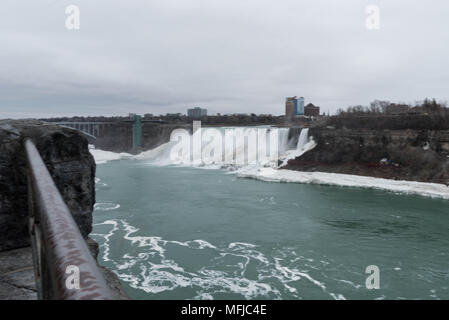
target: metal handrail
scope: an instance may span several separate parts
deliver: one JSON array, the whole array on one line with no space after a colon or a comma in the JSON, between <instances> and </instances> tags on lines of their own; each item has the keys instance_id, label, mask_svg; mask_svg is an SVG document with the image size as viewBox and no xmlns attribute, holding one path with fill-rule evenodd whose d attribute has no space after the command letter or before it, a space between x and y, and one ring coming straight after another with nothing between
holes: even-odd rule
<instances>
[{"instance_id":1,"label":"metal handrail","mask_svg":"<svg viewBox=\"0 0 449 320\"><path fill-rule=\"evenodd\" d=\"M36 284L39 299L61 299L65 300L96 299L112 299L111 292L98 268L97 264L90 252L69 210L48 171L37 149L30 139L25 140L25 149L27 160L28 190L30 218L29 223L35 270ZM75 277L79 276L79 285L77 287Z\"/></svg>"}]
</instances>

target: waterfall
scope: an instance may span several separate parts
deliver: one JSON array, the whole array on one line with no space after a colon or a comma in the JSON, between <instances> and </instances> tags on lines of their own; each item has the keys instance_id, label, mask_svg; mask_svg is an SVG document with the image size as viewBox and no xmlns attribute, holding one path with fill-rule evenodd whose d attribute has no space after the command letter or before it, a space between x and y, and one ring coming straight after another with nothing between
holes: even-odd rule
<instances>
[{"instance_id":1,"label":"waterfall","mask_svg":"<svg viewBox=\"0 0 449 320\"><path fill-rule=\"evenodd\" d=\"M290 128L277 128L276 127L228 127L202 128L198 136L193 135L185 130L182 139L178 137L174 140L166 143L154 149L146 151L132 158L150 160L154 163L160 165L183 164L197 166L224 167L265 166L277 166L280 158L284 159L295 147L289 139ZM301 136L302 146L308 142L307 129L302 129ZM271 139L277 139L277 144L273 145Z\"/></svg>"},{"instance_id":2,"label":"waterfall","mask_svg":"<svg viewBox=\"0 0 449 320\"><path fill-rule=\"evenodd\" d=\"M279 128L279 153L283 153L289 149L289 145L288 144L289 140L289 136L290 128Z\"/></svg>"},{"instance_id":3,"label":"waterfall","mask_svg":"<svg viewBox=\"0 0 449 320\"><path fill-rule=\"evenodd\" d=\"M295 149L299 150L303 149L305 145L308 141L308 134L309 128L303 128L300 133L300 135L298 139L297 148Z\"/></svg>"}]
</instances>

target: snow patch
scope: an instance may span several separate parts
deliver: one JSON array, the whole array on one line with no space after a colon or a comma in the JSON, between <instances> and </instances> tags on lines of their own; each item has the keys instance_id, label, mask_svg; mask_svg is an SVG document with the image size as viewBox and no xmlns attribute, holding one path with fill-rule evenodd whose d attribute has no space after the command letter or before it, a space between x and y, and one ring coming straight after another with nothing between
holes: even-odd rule
<instances>
[{"instance_id":1,"label":"snow patch","mask_svg":"<svg viewBox=\"0 0 449 320\"><path fill-rule=\"evenodd\" d=\"M116 160L125 159L129 159L133 156L132 155L128 153L118 153L96 149L90 148L89 150L90 152L93 156L95 160L96 164L103 164L109 161Z\"/></svg>"},{"instance_id":2,"label":"snow patch","mask_svg":"<svg viewBox=\"0 0 449 320\"><path fill-rule=\"evenodd\" d=\"M301 147L299 149L293 150L288 150L282 155L278 159L282 161L280 167L287 165L288 161L296 158L301 156L308 151L309 151L316 147L316 143L313 138L314 137L310 137L309 141Z\"/></svg>"},{"instance_id":3,"label":"snow patch","mask_svg":"<svg viewBox=\"0 0 449 320\"><path fill-rule=\"evenodd\" d=\"M370 188L395 192L405 194L413 194L435 198L449 199L449 186L442 184L399 180L395 180L354 175L319 172L304 172L298 171L268 168L258 168L256 169L242 170L237 173L239 177L256 179L269 182L278 182L305 183L338 186L351 187Z\"/></svg>"}]
</instances>

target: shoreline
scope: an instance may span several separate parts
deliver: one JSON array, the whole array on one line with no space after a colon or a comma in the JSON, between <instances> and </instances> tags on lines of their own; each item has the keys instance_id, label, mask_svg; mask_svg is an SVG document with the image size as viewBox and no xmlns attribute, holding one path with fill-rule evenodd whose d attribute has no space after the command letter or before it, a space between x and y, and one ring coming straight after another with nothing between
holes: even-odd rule
<instances>
[{"instance_id":1,"label":"shoreline","mask_svg":"<svg viewBox=\"0 0 449 320\"><path fill-rule=\"evenodd\" d=\"M324 172L310 172L282 169L264 168L260 168L256 170L243 170L238 173L238 177L245 178L250 178L267 182L274 182L315 184L333 186L363 188L374 189L392 192L402 194L417 195L434 198L449 200L449 187L443 184L413 181L403 180L396 180L366 176Z\"/></svg>"},{"instance_id":2,"label":"shoreline","mask_svg":"<svg viewBox=\"0 0 449 320\"><path fill-rule=\"evenodd\" d=\"M428 182L422 182L410 180L399 180L362 175L358 175L343 173L326 172L316 171L304 171L285 169L284 168L276 169L269 167L251 167L238 169L234 173L241 178L250 178L266 182L315 184L342 187L365 188L387 191L400 194L417 195L433 198L449 200L449 187L444 184ZM143 153L140 157L124 153L117 153L95 149L91 149L90 151L94 158L97 165L116 160L145 160ZM150 159L155 155L151 154Z\"/></svg>"},{"instance_id":3,"label":"shoreline","mask_svg":"<svg viewBox=\"0 0 449 320\"><path fill-rule=\"evenodd\" d=\"M344 174L386 179L388 180L407 181L411 181L427 183L445 184L449 182L443 175L434 175L429 172L426 174L426 169L419 171L406 166L382 165L379 163L364 163L358 162L336 163L335 164L307 161L306 161L297 158L289 160L287 164L281 166L281 169L304 172L320 172Z\"/></svg>"}]
</instances>

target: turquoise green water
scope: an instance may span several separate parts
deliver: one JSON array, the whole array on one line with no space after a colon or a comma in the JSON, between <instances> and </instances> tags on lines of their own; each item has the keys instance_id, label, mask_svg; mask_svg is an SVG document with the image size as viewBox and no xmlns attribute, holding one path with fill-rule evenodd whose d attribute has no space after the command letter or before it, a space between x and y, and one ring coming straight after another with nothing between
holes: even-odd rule
<instances>
[{"instance_id":1,"label":"turquoise green water","mask_svg":"<svg viewBox=\"0 0 449 320\"><path fill-rule=\"evenodd\" d=\"M271 183L239 178L223 171L173 167L153 167L141 161L112 161L97 167L97 203L94 215L94 229L92 237L100 243L101 249L99 261L119 275L129 296L135 299L413 299L449 299L449 213L447 201L414 196L400 195L375 190L296 184ZM377 265L380 271L380 288L370 290L365 287L365 268L370 265Z\"/></svg>"}]
</instances>

